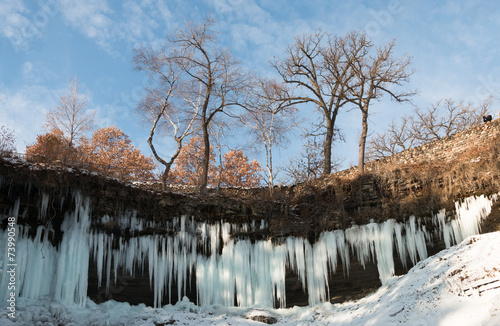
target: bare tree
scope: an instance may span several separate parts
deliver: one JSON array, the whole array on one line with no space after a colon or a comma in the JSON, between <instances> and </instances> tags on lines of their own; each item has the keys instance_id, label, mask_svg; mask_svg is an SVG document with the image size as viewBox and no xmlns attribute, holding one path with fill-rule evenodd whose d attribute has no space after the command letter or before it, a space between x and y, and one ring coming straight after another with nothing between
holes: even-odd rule
<instances>
[{"instance_id":1,"label":"bare tree","mask_svg":"<svg viewBox=\"0 0 500 326\"><path fill-rule=\"evenodd\" d=\"M398 121L392 121L387 130L372 137L368 143L367 150L367 160L376 159L380 159L384 157L393 155L397 153L408 149L414 146L417 141L414 132L414 122L412 116L404 116Z\"/></svg>"},{"instance_id":2,"label":"bare tree","mask_svg":"<svg viewBox=\"0 0 500 326\"><path fill-rule=\"evenodd\" d=\"M443 99L425 109L416 108L413 115L404 116L397 123L393 120L388 129L372 137L368 145L368 153L370 158L377 159L393 155L397 153L422 144L447 137L453 134L464 130L474 125L481 123L481 118L488 110L491 106L492 102L492 97L488 97L485 101L475 107L472 103L457 102L451 99Z\"/></svg>"},{"instance_id":3,"label":"bare tree","mask_svg":"<svg viewBox=\"0 0 500 326\"><path fill-rule=\"evenodd\" d=\"M355 103L362 113L362 130L359 145L359 158L358 169L360 173L364 173L365 151L367 135L368 135L368 118L370 105L373 100L379 100L384 94L388 94L391 98L399 102L407 101L416 93L412 91L405 91L397 92L391 89L393 86L399 86L408 81L413 72L408 70L411 62L411 57L405 55L401 58L393 58L393 52L395 41L393 41L385 46L377 49L375 56L359 58L353 64L356 82L350 89L350 93L354 96L352 102Z\"/></svg>"},{"instance_id":4,"label":"bare tree","mask_svg":"<svg viewBox=\"0 0 500 326\"><path fill-rule=\"evenodd\" d=\"M419 144L441 139L449 136L455 133L466 129L481 122L481 117L485 114L492 103L492 98L490 96L477 107L474 107L472 103L465 103L462 101L456 102L451 99L443 99L425 109L415 109L414 128L413 126L414 135Z\"/></svg>"},{"instance_id":5,"label":"bare tree","mask_svg":"<svg viewBox=\"0 0 500 326\"><path fill-rule=\"evenodd\" d=\"M272 193L275 178L277 173L273 165L273 150L275 147L284 146L288 141L289 134L299 123L295 117L297 110L294 106L289 106L286 101L280 101L279 98L284 98L287 91L284 85L279 84L275 81L270 79L262 79L256 82L256 93L253 97L253 101L248 102L246 112L240 116L240 121L244 126L248 127L253 141L253 146L258 149L264 147L266 158L266 167L264 172L270 192Z\"/></svg>"},{"instance_id":6,"label":"bare tree","mask_svg":"<svg viewBox=\"0 0 500 326\"><path fill-rule=\"evenodd\" d=\"M14 131L4 126L0 126L0 155L3 156L9 156L13 154L15 150L15 138Z\"/></svg>"},{"instance_id":7,"label":"bare tree","mask_svg":"<svg viewBox=\"0 0 500 326\"><path fill-rule=\"evenodd\" d=\"M214 22L210 17L200 24L187 23L186 27L177 31L169 42L177 51L187 63L185 71L184 83L191 86L186 88L192 92L186 96L193 99L200 99L200 106L199 119L204 145L204 155L202 161L202 173L200 183L200 191L204 192L207 186L210 151L210 136L209 127L215 117L221 113L227 113L229 108L237 105L239 94L246 90L246 84L247 76L238 63L227 50L220 49L217 45L215 33L212 29Z\"/></svg>"},{"instance_id":8,"label":"bare tree","mask_svg":"<svg viewBox=\"0 0 500 326\"><path fill-rule=\"evenodd\" d=\"M354 79L353 62L362 61L366 54L369 44L364 34L352 32L343 37L333 36L319 30L314 34L296 37L295 43L287 48L286 53L287 57L283 61L276 60L273 65L285 83L297 88L300 93L288 95L292 104L311 103L321 113L324 128L323 157L323 176L332 172L332 144L335 137L336 126L335 128L336 119L340 109L349 102L348 97L348 91L352 86Z\"/></svg>"},{"instance_id":9,"label":"bare tree","mask_svg":"<svg viewBox=\"0 0 500 326\"><path fill-rule=\"evenodd\" d=\"M89 114L87 111L87 97L78 93L78 82L76 76L70 86L69 92L60 98L60 102L56 109L49 111L46 117L46 126L48 130L57 130L61 131L66 139L68 139L68 148L72 147L75 141L79 140L83 136L85 132L90 131L94 126L94 120L95 112Z\"/></svg>"},{"instance_id":10,"label":"bare tree","mask_svg":"<svg viewBox=\"0 0 500 326\"><path fill-rule=\"evenodd\" d=\"M196 130L195 123L201 108L201 98L192 98L188 87L196 87L196 85L186 83L183 78L190 63L184 58L187 54L174 47L170 41L165 46L156 50L152 48L143 47L135 49L133 61L136 70L148 72L152 85L147 89L144 97L138 105L137 109L144 119L151 127L148 139L148 143L155 159L164 166L162 177L162 189L166 191L166 184L171 168L182 149L184 140ZM171 135L176 143L176 151L167 159L161 156L155 145L154 138L159 131L164 135ZM197 87L201 89L201 84Z\"/></svg>"},{"instance_id":11,"label":"bare tree","mask_svg":"<svg viewBox=\"0 0 500 326\"><path fill-rule=\"evenodd\" d=\"M307 137L307 141L304 145L301 153L298 157L291 160L284 170L288 178L287 183L296 184L312 180L320 177L321 166L322 166L324 162L321 158L323 156L324 146L322 146L321 142L317 140L317 136L306 135ZM334 156L332 158L332 169L335 170L344 162L341 158Z\"/></svg>"}]
</instances>

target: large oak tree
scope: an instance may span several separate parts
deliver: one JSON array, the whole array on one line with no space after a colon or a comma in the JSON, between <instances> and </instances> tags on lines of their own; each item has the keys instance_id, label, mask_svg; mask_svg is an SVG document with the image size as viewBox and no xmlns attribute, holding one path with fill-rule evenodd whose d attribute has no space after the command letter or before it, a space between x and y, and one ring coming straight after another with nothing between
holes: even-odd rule
<instances>
[{"instance_id":1,"label":"large oak tree","mask_svg":"<svg viewBox=\"0 0 500 326\"><path fill-rule=\"evenodd\" d=\"M288 95L289 104L310 103L321 115L321 127L324 138L323 149L324 158L323 163L323 176L332 172L332 145L336 132L336 120L340 109L351 102L348 96L349 90L355 81L353 66L355 62L363 60L367 53L369 44L365 35L357 32L351 32L343 36L334 36L322 31L318 31L313 34L297 36L294 43L286 49L286 58L274 61L273 65L285 83L296 90Z\"/></svg>"}]
</instances>

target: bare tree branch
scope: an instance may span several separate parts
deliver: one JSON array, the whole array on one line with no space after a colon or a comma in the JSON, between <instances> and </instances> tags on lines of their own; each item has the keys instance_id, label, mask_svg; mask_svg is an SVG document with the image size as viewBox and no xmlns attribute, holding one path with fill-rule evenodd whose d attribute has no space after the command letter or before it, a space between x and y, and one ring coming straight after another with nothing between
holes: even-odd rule
<instances>
[{"instance_id":1,"label":"bare tree branch","mask_svg":"<svg viewBox=\"0 0 500 326\"><path fill-rule=\"evenodd\" d=\"M355 81L353 68L355 62L362 61L371 45L364 34L353 32L347 34L343 37L332 36L319 30L315 34L298 36L294 44L287 49L287 56L284 60L272 62L272 64L285 83L295 87L296 92L286 94L290 105L296 105L304 103L312 103L320 112L324 121L323 164L323 175L331 173L332 165L332 144L334 139L336 127L335 125L337 116L340 109L349 103L348 96L348 90L352 88Z\"/></svg>"},{"instance_id":2,"label":"bare tree branch","mask_svg":"<svg viewBox=\"0 0 500 326\"><path fill-rule=\"evenodd\" d=\"M94 126L94 120L95 112L90 114L87 113L87 97L78 93L78 82L76 77L72 82L67 95L60 97L60 102L56 108L48 112L46 119L46 127L50 130L58 130L63 133L64 137L68 139L68 148L74 145L74 142L80 140L84 133L91 130Z\"/></svg>"},{"instance_id":3,"label":"bare tree branch","mask_svg":"<svg viewBox=\"0 0 500 326\"><path fill-rule=\"evenodd\" d=\"M405 56L398 59L393 57L392 53L395 45L395 40L386 45L376 50L376 55L359 58L353 64L353 68L356 81L349 91L353 97L352 101L360 110L362 114L362 129L359 146L359 161L358 168L360 173L364 172L366 140L368 135L368 118L370 105L373 100L378 100L386 94L396 101L400 102L409 101L415 93L414 91L401 91L395 92L392 88L396 86L402 86L402 84L408 82L410 77L413 73L409 68L411 61L411 57Z\"/></svg>"}]
</instances>

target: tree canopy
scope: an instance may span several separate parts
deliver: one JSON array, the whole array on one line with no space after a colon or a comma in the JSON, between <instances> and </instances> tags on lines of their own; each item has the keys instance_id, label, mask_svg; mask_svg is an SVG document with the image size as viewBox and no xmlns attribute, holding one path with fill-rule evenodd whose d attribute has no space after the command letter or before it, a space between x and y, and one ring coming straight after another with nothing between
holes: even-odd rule
<instances>
[{"instance_id":1,"label":"tree canopy","mask_svg":"<svg viewBox=\"0 0 500 326\"><path fill-rule=\"evenodd\" d=\"M218 178L218 171L221 171L220 180L220 185L227 187L254 187L260 185L261 177L259 173L261 170L260 164L255 160L249 162L248 158L244 154L242 150L231 150L223 155L223 159L220 167L216 166L215 157L213 147L210 150L210 167L208 175L208 185L215 187L219 185ZM204 145L201 137L195 136L184 146L179 155L169 177L169 182L173 184L190 185L194 186L199 184L201 176L201 164L204 151Z\"/></svg>"},{"instance_id":2,"label":"tree canopy","mask_svg":"<svg viewBox=\"0 0 500 326\"><path fill-rule=\"evenodd\" d=\"M128 136L120 129L112 127L100 128L94 132L90 140L83 138L79 149L82 154L83 161L90 164L91 169L106 175L112 176L127 180L147 180L153 178L153 172L156 167L152 158L141 154L139 149L134 146Z\"/></svg>"},{"instance_id":3,"label":"tree canopy","mask_svg":"<svg viewBox=\"0 0 500 326\"><path fill-rule=\"evenodd\" d=\"M96 130L90 139L82 137L78 146L68 145L68 139L65 138L61 130L52 130L51 132L39 135L35 143L26 147L26 155L29 160L40 163L52 163L59 161L70 166L78 167L101 173L105 175L116 177L125 180L149 180L153 179L156 166L152 158L144 156L131 142L128 136L119 129L115 127L107 127Z\"/></svg>"}]
</instances>

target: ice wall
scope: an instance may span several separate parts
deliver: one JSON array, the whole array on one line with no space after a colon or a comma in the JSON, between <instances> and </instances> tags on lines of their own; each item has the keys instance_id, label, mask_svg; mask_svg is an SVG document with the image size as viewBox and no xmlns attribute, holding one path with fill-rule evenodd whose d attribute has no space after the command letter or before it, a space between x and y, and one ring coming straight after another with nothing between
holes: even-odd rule
<instances>
[{"instance_id":1,"label":"ice wall","mask_svg":"<svg viewBox=\"0 0 500 326\"><path fill-rule=\"evenodd\" d=\"M15 241L10 241L15 244L15 255L12 266L15 270L15 282L11 282L10 277L6 272L7 268L8 230L0 231L0 243L2 249L0 253L0 301L4 303L8 293L8 283L14 283L16 295L24 297L33 298L48 295L63 303L85 305L87 298L87 288L89 256L89 247L90 207L88 198L83 198L79 193L75 193L74 199L76 210L66 213L60 230L64 232L64 236L58 248L54 247L49 239L54 231L51 227L38 226L34 237L29 236L29 226L15 224ZM19 200L7 216L0 216L0 220L12 216L17 220L19 216ZM45 197L43 195L42 206L47 207Z\"/></svg>"},{"instance_id":2,"label":"ice wall","mask_svg":"<svg viewBox=\"0 0 500 326\"><path fill-rule=\"evenodd\" d=\"M364 265L375 261L380 279L383 284L394 275L394 254L406 265L408 261L414 263L427 257L427 243L440 238L449 246L479 232L480 221L489 214L494 198L472 197L456 204L456 218L448 220L444 209L427 221L411 216L405 223L398 223L394 220L352 227L345 230L323 232L315 243L310 243L307 239L295 237L271 240L254 241L231 236L267 227L265 221L255 221L250 224L235 225L221 221L209 224L184 216L165 222L161 229L168 230L168 234L138 235L146 227L154 228L156 224L138 219L134 213L129 212L113 219L122 229L130 231L131 237L119 237L91 227L91 212L88 199L76 194L73 199L75 210L67 213L61 228L64 233L62 240L56 249L49 240L54 231L49 227L39 226L34 237L28 235L28 228L18 225L16 245L18 295L32 298L49 295L64 303L84 305L86 301L89 259L95 260L99 287L116 282L119 273L133 274L138 270L144 273L147 267L150 285L154 292L154 305L158 307L172 301L172 290L176 289L176 298L182 298L194 277L199 306L210 304L271 307L276 304L283 308L286 304L285 274L287 270L294 272L299 279L311 305L330 300L328 276L341 271L348 278L352 258ZM0 253L0 289L5 289L9 280L5 272L7 232L0 231L0 242L3 249ZM18 201L8 214L17 218L20 205ZM102 216L99 223L105 224L111 222L111 216ZM424 222L435 225L432 233L426 230ZM0 295L3 303L6 295L4 290ZM48 200L44 195L42 203L45 207Z\"/></svg>"}]
</instances>

